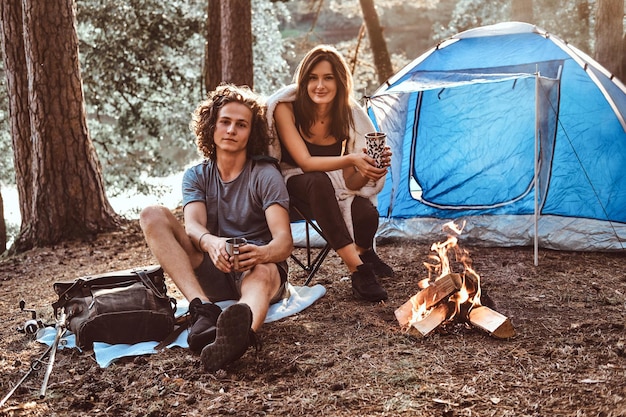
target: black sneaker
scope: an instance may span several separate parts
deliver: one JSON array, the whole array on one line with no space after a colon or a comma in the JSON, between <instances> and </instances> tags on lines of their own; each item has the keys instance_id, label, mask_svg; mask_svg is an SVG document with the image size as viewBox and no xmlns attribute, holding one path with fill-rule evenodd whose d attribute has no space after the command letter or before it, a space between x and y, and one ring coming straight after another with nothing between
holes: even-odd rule
<instances>
[{"instance_id":1,"label":"black sneaker","mask_svg":"<svg viewBox=\"0 0 626 417\"><path fill-rule=\"evenodd\" d=\"M379 258L375 251L370 249L359 256L363 263L368 263L372 265L373 272L378 278L387 277L393 277L394 273L393 269Z\"/></svg>"},{"instance_id":2,"label":"black sneaker","mask_svg":"<svg viewBox=\"0 0 626 417\"><path fill-rule=\"evenodd\" d=\"M351 276L353 290L354 294L366 300L376 302L388 299L387 292L380 285L377 280L372 267L370 264L362 264L357 267L357 271L353 272Z\"/></svg>"},{"instance_id":3,"label":"black sneaker","mask_svg":"<svg viewBox=\"0 0 626 417\"><path fill-rule=\"evenodd\" d=\"M188 337L187 339L190 350L199 352L207 345L213 342L216 337L216 325L219 316L222 312L221 308L215 304L211 303L203 303L198 297L191 301L189 305L190 321Z\"/></svg>"},{"instance_id":4,"label":"black sneaker","mask_svg":"<svg viewBox=\"0 0 626 417\"><path fill-rule=\"evenodd\" d=\"M206 371L212 372L216 371L233 362L240 358L247 350L249 346L256 343L256 339L254 333L251 329L252 319L252 313L250 307L244 303L237 303L225 309L218 319L217 324L217 335L215 341L202 349L201 360Z\"/></svg>"}]
</instances>

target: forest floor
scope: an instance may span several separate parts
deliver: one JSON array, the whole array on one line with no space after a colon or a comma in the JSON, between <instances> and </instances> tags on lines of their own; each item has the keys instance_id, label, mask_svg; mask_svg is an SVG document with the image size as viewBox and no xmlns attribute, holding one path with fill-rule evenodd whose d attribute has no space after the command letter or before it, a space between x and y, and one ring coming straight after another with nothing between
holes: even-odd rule
<instances>
[{"instance_id":1,"label":"forest floor","mask_svg":"<svg viewBox=\"0 0 626 417\"><path fill-rule=\"evenodd\" d=\"M216 373L204 373L198 356L183 348L172 348L153 355L124 358L103 369L94 361L93 353L69 349L59 349L45 399L38 399L45 367L32 373L0 410L0 416L424 416L626 416L626 255L622 253L539 251L539 266L533 266L533 248L464 247L470 253L475 271L481 276L482 290L493 302L493 309L508 317L517 334L509 339L498 339L475 327L452 323L422 338L402 329L393 312L418 291L418 281L429 276L424 263L432 253L429 245L407 241L378 242L378 253L396 269L396 277L381 280L390 295L385 304L354 300L345 268L333 252L315 278L328 292L304 312L265 325L259 334L264 346L256 355L252 349L233 365ZM53 283L91 274L155 264L136 221L131 221L123 230L100 235L91 240L70 242L54 247L40 248L0 261L0 395L5 396L46 348L32 337L16 330L31 316L18 308L21 299L47 323L52 323ZM292 284L302 283L302 272L292 263ZM181 297L168 279L172 295Z\"/></svg>"}]
</instances>

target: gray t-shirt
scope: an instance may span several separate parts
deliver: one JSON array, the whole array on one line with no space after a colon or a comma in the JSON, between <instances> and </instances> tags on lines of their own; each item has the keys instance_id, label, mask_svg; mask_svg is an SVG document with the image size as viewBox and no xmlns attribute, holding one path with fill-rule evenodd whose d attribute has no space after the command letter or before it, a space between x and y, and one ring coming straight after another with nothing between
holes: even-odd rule
<instances>
[{"instance_id":1,"label":"gray t-shirt","mask_svg":"<svg viewBox=\"0 0 626 417\"><path fill-rule=\"evenodd\" d=\"M207 228L212 234L222 237L244 237L252 243L259 245L267 244L272 238L265 216L265 210L273 204L278 204L289 211L289 196L282 175L275 165L265 161L256 161L248 160L239 176L230 182L224 182L220 177L216 164L210 160L205 161L188 169L183 176L182 188L183 196L183 207L192 202L200 201L205 202L207 213Z\"/></svg>"}]
</instances>

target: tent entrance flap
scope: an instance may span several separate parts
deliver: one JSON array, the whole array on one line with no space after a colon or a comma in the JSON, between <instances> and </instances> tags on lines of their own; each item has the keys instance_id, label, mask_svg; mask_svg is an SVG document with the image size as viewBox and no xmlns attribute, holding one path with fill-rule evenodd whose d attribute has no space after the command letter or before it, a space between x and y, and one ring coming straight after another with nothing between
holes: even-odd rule
<instances>
[{"instance_id":1,"label":"tent entrance flap","mask_svg":"<svg viewBox=\"0 0 626 417\"><path fill-rule=\"evenodd\" d=\"M494 83L465 85L449 89L423 91L419 93L420 109L415 119L406 122L415 124L411 130L414 134L410 148L412 164L409 191L413 199L433 208L448 210L490 210L500 208L506 211L506 206L515 205L515 210L529 214L534 212L535 130L535 126L539 126L545 139L541 146L539 167L541 171L538 177L542 186L541 196L546 194L555 136L558 106L558 87L558 82L546 85L550 90L536 98L535 77L525 77ZM539 108L548 114L536 115L536 99L541 102Z\"/></svg>"}]
</instances>

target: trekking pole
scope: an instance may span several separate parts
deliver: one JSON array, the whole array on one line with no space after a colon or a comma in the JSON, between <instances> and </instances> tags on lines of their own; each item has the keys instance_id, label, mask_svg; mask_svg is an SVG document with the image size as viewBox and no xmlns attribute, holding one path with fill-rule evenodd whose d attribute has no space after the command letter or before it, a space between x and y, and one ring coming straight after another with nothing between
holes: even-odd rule
<instances>
[{"instance_id":1,"label":"trekking pole","mask_svg":"<svg viewBox=\"0 0 626 417\"><path fill-rule=\"evenodd\" d=\"M50 353L52 349L52 345L47 347L47 348L41 356L32 362L28 371L5 396L0 402L0 407L4 406L4 405L17 389L30 375L33 371L39 369L40 365L46 357Z\"/></svg>"},{"instance_id":2,"label":"trekking pole","mask_svg":"<svg viewBox=\"0 0 626 417\"><path fill-rule=\"evenodd\" d=\"M52 372L54 364L57 349L61 339L66 330L66 314L64 309L60 316L55 325L56 333L54 341L51 346L50 355L47 367L42 384L39 397L42 399L45 397L49 378Z\"/></svg>"}]
</instances>

